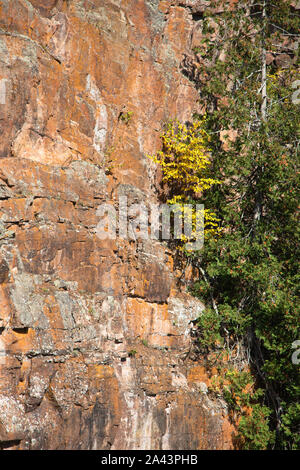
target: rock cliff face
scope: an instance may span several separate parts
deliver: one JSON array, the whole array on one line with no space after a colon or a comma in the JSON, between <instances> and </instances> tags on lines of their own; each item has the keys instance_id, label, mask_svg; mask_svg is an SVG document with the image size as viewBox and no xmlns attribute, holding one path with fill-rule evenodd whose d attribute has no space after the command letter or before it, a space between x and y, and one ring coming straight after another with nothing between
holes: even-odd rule
<instances>
[{"instance_id":1,"label":"rock cliff face","mask_svg":"<svg viewBox=\"0 0 300 470\"><path fill-rule=\"evenodd\" d=\"M232 449L232 430L224 403L207 392L209 372L189 358L191 322L199 316L204 307L179 287L171 253L164 244L153 240L100 240L96 234L98 206L104 202L116 202L121 194L130 202L156 203L155 168L146 155L159 149L159 134L163 123L174 116L185 122L197 108L197 93L192 84L181 72L180 64L197 36L197 26L206 5L202 1L109 0L0 0L0 369L0 449Z\"/></svg>"}]
</instances>

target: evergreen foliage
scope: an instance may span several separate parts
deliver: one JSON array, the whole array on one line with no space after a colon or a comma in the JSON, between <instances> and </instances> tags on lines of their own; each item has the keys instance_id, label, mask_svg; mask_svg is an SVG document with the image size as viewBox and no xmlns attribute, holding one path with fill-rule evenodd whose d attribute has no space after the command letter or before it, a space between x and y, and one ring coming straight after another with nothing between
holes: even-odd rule
<instances>
[{"instance_id":1,"label":"evergreen foliage","mask_svg":"<svg viewBox=\"0 0 300 470\"><path fill-rule=\"evenodd\" d=\"M297 77L297 64L280 68L273 63L266 65L266 51L278 54L283 51L280 44L295 43L299 32L300 18L287 1L264 1L252 7L250 3L219 15L209 14L203 23L208 28L212 22L218 30L216 40L207 44L206 57L210 58L211 67L206 68L208 75L199 80L200 95L207 112L206 130L211 137L210 144L213 156L213 176L227 182L204 194L205 206L216 208L224 234L216 241L213 237L206 243L203 252L196 257L196 265L200 263L203 274L194 285L194 293L209 304L213 298L216 307L209 309L199 321L200 341L204 348L213 348L220 336L229 350L241 344L249 358L249 365L259 392L259 397L251 396L252 414L243 414L239 427L239 434L245 448L260 449L270 448L295 449L300 446L300 382L299 367L291 362L292 343L300 337L300 320L298 296L299 276L298 268L299 252L298 197L299 169L299 106L292 102L293 84ZM221 130L236 130L236 138L229 141L225 151L220 139ZM212 326L210 339L206 328L208 318Z\"/></svg>"},{"instance_id":2,"label":"evergreen foliage","mask_svg":"<svg viewBox=\"0 0 300 470\"><path fill-rule=\"evenodd\" d=\"M222 391L232 411L240 413L238 434L240 445L247 449L296 449L300 447L300 382L299 365L292 363L292 343L300 338L299 287L298 261L299 257L298 193L299 173L299 105L292 100L294 82L299 78L299 66L297 44L300 23L299 10L293 9L288 1L280 0L273 2L265 0L260 2L238 2L234 8L227 7L223 12L215 9L212 1L203 18L203 42L195 51L195 57L202 58L196 71L186 70L186 74L195 80L206 117L194 116L201 121L202 134L209 136L209 150L212 156L210 171L214 181L223 181L209 190L203 184L201 201L219 215L221 234L209 237L202 252L186 254L199 274L191 291L208 306L198 322L198 338L200 351L216 362L225 375ZM173 162L173 176L180 186L183 173ZM283 62L273 60L267 65L267 53L276 58L284 52ZM224 369L224 352L232 362L232 368ZM191 196L197 201L197 190ZM235 356L242 357L243 361L234 360Z\"/></svg>"}]
</instances>

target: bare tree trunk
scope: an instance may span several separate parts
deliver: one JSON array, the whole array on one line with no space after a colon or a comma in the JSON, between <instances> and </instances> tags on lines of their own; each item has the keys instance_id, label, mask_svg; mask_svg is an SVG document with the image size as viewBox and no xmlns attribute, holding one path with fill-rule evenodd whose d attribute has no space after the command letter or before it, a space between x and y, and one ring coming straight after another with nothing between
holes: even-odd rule
<instances>
[{"instance_id":1,"label":"bare tree trunk","mask_svg":"<svg viewBox=\"0 0 300 470\"><path fill-rule=\"evenodd\" d=\"M261 115L262 121L266 122L267 104L267 74L266 55L265 34L266 34L265 30L266 26L266 0L264 0L263 3L263 9L262 16L263 20L262 45L262 86L261 84L262 90L262 94Z\"/></svg>"},{"instance_id":2,"label":"bare tree trunk","mask_svg":"<svg viewBox=\"0 0 300 470\"><path fill-rule=\"evenodd\" d=\"M267 0L263 0L262 21L262 45L261 56L262 64L261 87L262 98L261 109L261 120L264 124L267 120L267 75L266 52L266 43L265 39L266 35L266 27L267 13L266 6ZM255 222L260 220L262 215L262 197L259 191L256 198L256 203L253 218ZM258 173L258 180L263 172L263 166Z\"/></svg>"}]
</instances>

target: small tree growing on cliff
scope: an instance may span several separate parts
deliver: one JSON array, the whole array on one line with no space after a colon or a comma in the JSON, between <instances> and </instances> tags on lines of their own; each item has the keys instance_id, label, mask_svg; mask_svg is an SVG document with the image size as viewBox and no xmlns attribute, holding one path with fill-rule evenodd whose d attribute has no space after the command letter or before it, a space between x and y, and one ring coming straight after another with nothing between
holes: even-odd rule
<instances>
[{"instance_id":1,"label":"small tree growing on cliff","mask_svg":"<svg viewBox=\"0 0 300 470\"><path fill-rule=\"evenodd\" d=\"M162 180L167 186L168 197L167 202L170 204L177 204L182 212L185 204L196 204L200 199L204 191L208 190L213 186L222 182L211 177L209 173L209 167L211 164L211 159L209 145L210 138L204 128L205 117L203 117L188 126L177 121L172 121L167 124L164 131L161 136L162 144L162 150L158 151L155 155L149 156L155 163L159 164L162 170L163 176ZM209 209L204 209L204 221L205 237L218 234L218 219L215 213ZM192 213L194 229L196 223L195 219L196 215ZM185 237L183 235L183 241L187 241Z\"/></svg>"}]
</instances>

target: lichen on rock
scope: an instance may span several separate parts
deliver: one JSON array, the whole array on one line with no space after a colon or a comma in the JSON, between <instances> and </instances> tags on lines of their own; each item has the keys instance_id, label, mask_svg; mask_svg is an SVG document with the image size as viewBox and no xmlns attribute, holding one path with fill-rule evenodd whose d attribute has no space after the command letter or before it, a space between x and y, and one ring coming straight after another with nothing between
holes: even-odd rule
<instances>
[{"instance_id":1,"label":"lichen on rock","mask_svg":"<svg viewBox=\"0 0 300 470\"><path fill-rule=\"evenodd\" d=\"M0 79L6 79L5 103L0 105L1 142L0 147L0 336L2 349L0 360L0 448L21 449L232 449L232 428L222 401L208 396L204 378L191 373L195 365L187 355L191 345L190 326L203 309L202 304L189 296L179 285L170 251L160 241L98 240L95 231L98 222L96 211L101 202L114 202L122 189L149 202L157 202L151 162L145 156L158 149L161 124L173 116L184 122L197 110L197 91L180 70L183 53L190 48L195 2L169 2L141 0L118 1L0 0ZM128 122L117 119L124 110L133 114Z\"/></svg>"}]
</instances>

